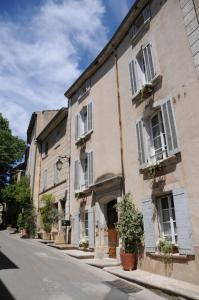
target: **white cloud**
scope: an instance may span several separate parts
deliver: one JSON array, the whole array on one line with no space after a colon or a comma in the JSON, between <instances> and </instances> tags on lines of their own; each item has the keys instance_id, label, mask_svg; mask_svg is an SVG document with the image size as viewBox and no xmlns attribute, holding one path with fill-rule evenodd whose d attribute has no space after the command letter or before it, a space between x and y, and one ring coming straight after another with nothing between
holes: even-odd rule
<instances>
[{"instance_id":1,"label":"white cloud","mask_svg":"<svg viewBox=\"0 0 199 300\"><path fill-rule=\"evenodd\" d=\"M105 43L107 39L107 33L106 29L103 25L103 18L105 10L101 0L49 0L44 2L37 14L32 16L30 20L24 26L24 23L14 23L0 19L0 40L1 44L0 51L0 110L10 121L11 127L17 135L24 137L30 116L33 111L60 107L66 104L66 100L63 95L66 89L81 73L81 56L83 52L93 58Z\"/></svg>"}]
</instances>

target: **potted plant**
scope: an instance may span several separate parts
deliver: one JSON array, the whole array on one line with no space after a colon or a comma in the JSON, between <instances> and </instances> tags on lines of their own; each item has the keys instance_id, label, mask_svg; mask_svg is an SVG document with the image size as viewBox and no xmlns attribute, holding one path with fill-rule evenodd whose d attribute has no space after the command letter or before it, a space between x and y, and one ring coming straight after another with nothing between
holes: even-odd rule
<instances>
[{"instance_id":1,"label":"potted plant","mask_svg":"<svg viewBox=\"0 0 199 300\"><path fill-rule=\"evenodd\" d=\"M58 222L57 217L57 211L55 207L54 206L54 198L52 194L46 194L42 196L42 200L44 204L44 206L40 209L42 224L43 222L43 226L45 233L43 236L44 239L50 239L52 225Z\"/></svg>"},{"instance_id":2,"label":"potted plant","mask_svg":"<svg viewBox=\"0 0 199 300\"><path fill-rule=\"evenodd\" d=\"M80 239L79 243L79 247L83 250L85 251L88 247L89 245L88 239L87 238L84 238Z\"/></svg>"},{"instance_id":3,"label":"potted plant","mask_svg":"<svg viewBox=\"0 0 199 300\"><path fill-rule=\"evenodd\" d=\"M143 235L143 217L136 207L130 194L128 192L122 199L119 203L117 203L116 207L118 214L118 222L116 223L116 227L117 231L122 243L121 260L122 265L124 270L133 270L136 268L137 260L137 256L138 248L141 242Z\"/></svg>"}]
</instances>

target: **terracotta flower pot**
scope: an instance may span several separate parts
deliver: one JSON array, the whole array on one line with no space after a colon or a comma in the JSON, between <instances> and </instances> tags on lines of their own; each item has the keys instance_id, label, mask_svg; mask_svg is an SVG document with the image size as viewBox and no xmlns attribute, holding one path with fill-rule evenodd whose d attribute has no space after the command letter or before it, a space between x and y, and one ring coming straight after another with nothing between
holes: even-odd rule
<instances>
[{"instance_id":1,"label":"terracotta flower pot","mask_svg":"<svg viewBox=\"0 0 199 300\"><path fill-rule=\"evenodd\" d=\"M134 270L136 269L136 253L128 253L122 252L120 255L121 259L121 263L123 267L123 269L127 271Z\"/></svg>"}]
</instances>

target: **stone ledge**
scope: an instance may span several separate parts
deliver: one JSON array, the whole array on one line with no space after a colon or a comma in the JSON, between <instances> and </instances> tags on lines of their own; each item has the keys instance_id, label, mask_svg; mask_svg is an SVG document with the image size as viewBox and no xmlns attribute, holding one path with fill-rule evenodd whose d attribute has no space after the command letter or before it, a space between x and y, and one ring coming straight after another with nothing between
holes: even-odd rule
<instances>
[{"instance_id":1,"label":"stone ledge","mask_svg":"<svg viewBox=\"0 0 199 300\"><path fill-rule=\"evenodd\" d=\"M129 281L137 283L147 287L150 287L161 290L166 293L176 295L174 296L179 296L194 300L199 300L199 289L198 285L193 284L183 281L174 279L144 271L138 270L133 271L129 272L130 271L125 271L120 267L107 267L109 268L104 268L104 270L114 275Z\"/></svg>"}]
</instances>

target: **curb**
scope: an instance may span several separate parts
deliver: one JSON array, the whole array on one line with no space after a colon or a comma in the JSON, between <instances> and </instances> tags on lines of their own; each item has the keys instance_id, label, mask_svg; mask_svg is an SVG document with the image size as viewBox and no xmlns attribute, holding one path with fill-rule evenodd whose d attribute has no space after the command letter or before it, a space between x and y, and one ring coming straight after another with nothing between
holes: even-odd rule
<instances>
[{"instance_id":1,"label":"curb","mask_svg":"<svg viewBox=\"0 0 199 300\"><path fill-rule=\"evenodd\" d=\"M193 295L193 291L192 294L191 296L191 291L183 292L174 290L174 288L165 287L154 284L150 282L147 282L138 278L130 278L126 275L120 274L116 272L113 271L115 270L110 270L110 269L105 267L104 270L105 271L120 278L127 280L127 281L139 284L145 287L151 288L162 291L163 292L170 295L184 297L182 298L193 300L199 300L199 295Z\"/></svg>"}]
</instances>

